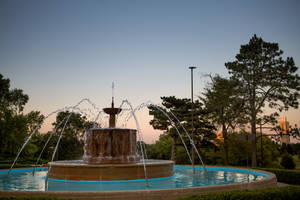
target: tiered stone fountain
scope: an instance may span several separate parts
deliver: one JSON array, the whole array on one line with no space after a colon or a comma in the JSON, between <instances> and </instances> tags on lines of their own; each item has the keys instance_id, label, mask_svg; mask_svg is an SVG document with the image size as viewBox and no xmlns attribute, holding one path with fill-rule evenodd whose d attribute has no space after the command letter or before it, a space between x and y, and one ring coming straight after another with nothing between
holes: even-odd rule
<instances>
[{"instance_id":1,"label":"tiered stone fountain","mask_svg":"<svg viewBox=\"0 0 300 200\"><path fill-rule=\"evenodd\" d=\"M149 178L153 178L168 177L174 174L173 168L174 162L172 161L158 160L146 160L143 163L140 157L136 152L136 138L137 130L131 129L123 129L115 127L115 116L121 112L121 108L114 108L114 103L112 102L112 108L103 108L104 112L110 115L109 122L109 128L93 128L88 130L86 134L86 140L84 150L83 160L73 161L58 161L49 163L49 172L48 177L52 179L67 180L107 181L110 180L126 180L145 179L145 175ZM144 163L146 167L144 169Z\"/></svg>"},{"instance_id":2,"label":"tiered stone fountain","mask_svg":"<svg viewBox=\"0 0 300 200\"><path fill-rule=\"evenodd\" d=\"M12 197L11 196L49 197L91 199L110 199L114 200L121 199L175 199L203 193L233 190L250 189L257 189L267 187L275 187L277 184L276 175L267 172L244 169L217 167L208 167L209 173L208 179L202 167L196 167L197 172L194 175L192 166L175 166L176 175L172 177L174 173L172 161L155 160L145 160L136 153L136 130L115 128L115 116L122 110L115 108L112 103L112 108L105 108L104 111L110 115L109 128L94 128L87 131L83 160L49 162L48 172L38 171L35 176L31 176L32 169L15 169L9 177L9 170L0 170L0 196ZM160 179L148 184L148 179L161 177L170 177L172 178ZM135 180L137 179L145 179L134 181L123 181L126 180ZM44 187L46 192L42 192ZM29 192L28 190L38 190Z\"/></svg>"}]
</instances>

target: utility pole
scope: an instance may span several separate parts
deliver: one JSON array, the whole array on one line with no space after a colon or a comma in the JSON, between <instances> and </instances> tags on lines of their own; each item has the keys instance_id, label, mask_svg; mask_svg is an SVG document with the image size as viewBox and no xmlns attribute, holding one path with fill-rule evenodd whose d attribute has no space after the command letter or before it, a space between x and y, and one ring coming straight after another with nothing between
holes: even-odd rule
<instances>
[{"instance_id":1,"label":"utility pole","mask_svg":"<svg viewBox=\"0 0 300 200\"><path fill-rule=\"evenodd\" d=\"M194 109L193 94L193 70L197 67L193 66L190 66L189 68L191 71L191 98L192 108L191 112L192 118L192 139L194 143L194 136L195 138L194 131ZM195 171L194 167L195 159L195 152L193 146L192 148L192 160L193 172Z\"/></svg>"},{"instance_id":2,"label":"utility pole","mask_svg":"<svg viewBox=\"0 0 300 200\"><path fill-rule=\"evenodd\" d=\"M248 148L248 132L246 135L247 146L246 144L246 156L247 164L247 168L249 165L249 161Z\"/></svg>"},{"instance_id":3,"label":"utility pole","mask_svg":"<svg viewBox=\"0 0 300 200\"><path fill-rule=\"evenodd\" d=\"M263 140L262 136L263 138L262 129L262 125L260 121L260 130L261 144L261 167L263 167L263 162L264 164L263 159L264 159L263 156Z\"/></svg>"}]
</instances>

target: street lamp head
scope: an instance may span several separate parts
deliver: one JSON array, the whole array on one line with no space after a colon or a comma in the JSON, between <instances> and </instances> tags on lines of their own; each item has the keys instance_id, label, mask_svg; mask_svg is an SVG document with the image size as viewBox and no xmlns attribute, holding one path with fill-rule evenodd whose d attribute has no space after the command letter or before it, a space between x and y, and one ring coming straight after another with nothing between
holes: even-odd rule
<instances>
[{"instance_id":1,"label":"street lamp head","mask_svg":"<svg viewBox=\"0 0 300 200\"><path fill-rule=\"evenodd\" d=\"M197 68L194 66L190 66L189 69L193 70L193 69Z\"/></svg>"}]
</instances>

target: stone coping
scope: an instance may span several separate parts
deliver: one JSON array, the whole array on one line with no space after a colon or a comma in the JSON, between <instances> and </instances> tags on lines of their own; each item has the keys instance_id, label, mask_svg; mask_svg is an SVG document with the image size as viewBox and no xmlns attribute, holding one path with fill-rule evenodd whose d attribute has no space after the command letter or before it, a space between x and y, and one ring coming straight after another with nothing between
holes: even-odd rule
<instances>
[{"instance_id":1,"label":"stone coping","mask_svg":"<svg viewBox=\"0 0 300 200\"><path fill-rule=\"evenodd\" d=\"M6 191L0 190L0 197L54 197L58 198L79 199L98 199L102 200L107 199L111 200L124 199L131 199L160 200L164 199L169 200L174 200L178 198L192 196L192 195L212 193L219 192L237 190L245 190L260 189L270 187L277 187L277 181L276 176L272 173L264 171L258 170L254 170L246 168L224 167L216 167L219 168L227 168L247 170L254 171L261 173L267 174L269 176L261 180L244 183L230 184L225 185L209 186L194 187L188 188L166 189L144 190L122 191L78 191L62 192L58 192L26 191Z\"/></svg>"},{"instance_id":2,"label":"stone coping","mask_svg":"<svg viewBox=\"0 0 300 200\"><path fill-rule=\"evenodd\" d=\"M138 162L127 163L123 163L109 164L111 163L104 164L106 163L100 164L90 164L81 160L69 160L67 161L58 161L50 162L47 164L52 165L58 165L62 167L65 165L65 167L69 167L71 166L75 167L79 166L92 167L90 168L95 167L99 168L102 167L111 167L109 166L115 167L119 167L138 166L142 166L144 165L143 160L138 161ZM155 165L170 164L174 164L174 162L169 160L153 160L149 159L151 160L145 160L145 164L148 165L148 164Z\"/></svg>"}]
</instances>

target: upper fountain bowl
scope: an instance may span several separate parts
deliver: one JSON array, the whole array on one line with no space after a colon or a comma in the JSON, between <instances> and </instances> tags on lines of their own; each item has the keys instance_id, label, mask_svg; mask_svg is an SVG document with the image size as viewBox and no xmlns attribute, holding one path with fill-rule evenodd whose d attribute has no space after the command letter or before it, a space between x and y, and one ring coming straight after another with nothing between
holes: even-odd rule
<instances>
[{"instance_id":1,"label":"upper fountain bowl","mask_svg":"<svg viewBox=\"0 0 300 200\"><path fill-rule=\"evenodd\" d=\"M104 108L103 110L106 114L113 115L119 114L122 110L121 108Z\"/></svg>"},{"instance_id":2,"label":"upper fountain bowl","mask_svg":"<svg viewBox=\"0 0 300 200\"><path fill-rule=\"evenodd\" d=\"M104 108L103 110L105 113L110 115L109 120L109 126L110 128L114 128L116 126L115 121L115 115L119 114L122 110L123 109L118 108L114 108L113 104L114 105L112 102L112 107L110 108Z\"/></svg>"}]
</instances>

